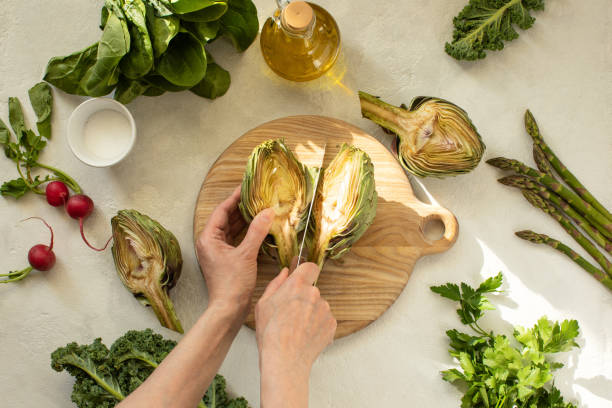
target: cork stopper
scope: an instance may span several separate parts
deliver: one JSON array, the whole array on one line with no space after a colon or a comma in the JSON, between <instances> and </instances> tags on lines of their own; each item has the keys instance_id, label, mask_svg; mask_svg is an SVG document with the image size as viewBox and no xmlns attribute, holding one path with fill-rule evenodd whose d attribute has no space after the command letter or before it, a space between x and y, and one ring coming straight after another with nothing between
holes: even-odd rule
<instances>
[{"instance_id":1,"label":"cork stopper","mask_svg":"<svg viewBox=\"0 0 612 408\"><path fill-rule=\"evenodd\" d=\"M281 17L283 26L290 31L295 32L302 32L307 30L314 20L314 12L311 6L306 1L292 1L288 6L283 9Z\"/></svg>"}]
</instances>

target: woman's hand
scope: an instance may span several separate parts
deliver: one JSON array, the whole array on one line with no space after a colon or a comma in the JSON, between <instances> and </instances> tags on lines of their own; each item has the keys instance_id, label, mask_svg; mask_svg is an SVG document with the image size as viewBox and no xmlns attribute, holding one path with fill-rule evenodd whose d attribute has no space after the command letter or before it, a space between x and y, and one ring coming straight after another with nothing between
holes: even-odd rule
<instances>
[{"instance_id":1,"label":"woman's hand","mask_svg":"<svg viewBox=\"0 0 612 408\"><path fill-rule=\"evenodd\" d=\"M308 382L312 365L318 356L333 340L337 324L330 310L329 304L321 298L318 288L313 286L320 272L316 264L306 263L301 265L289 276L286 268L270 283L255 308L256 334L260 357L261 385L262 406L268 408L285 407L283 408L308 407Z\"/></svg>"},{"instance_id":2,"label":"woman's hand","mask_svg":"<svg viewBox=\"0 0 612 408\"><path fill-rule=\"evenodd\" d=\"M219 306L225 308L238 306L243 313L247 314L249 304L255 285L257 273L257 257L260 247L268 232L274 218L274 211L270 209L264 210L255 217L249 226L246 236L237 247L233 246L236 236L245 228L245 222L238 208L240 197L240 187L238 187L231 196L219 205L212 213L203 231L198 238L196 245L197 256L207 285L209 296L209 308Z\"/></svg>"}]
</instances>

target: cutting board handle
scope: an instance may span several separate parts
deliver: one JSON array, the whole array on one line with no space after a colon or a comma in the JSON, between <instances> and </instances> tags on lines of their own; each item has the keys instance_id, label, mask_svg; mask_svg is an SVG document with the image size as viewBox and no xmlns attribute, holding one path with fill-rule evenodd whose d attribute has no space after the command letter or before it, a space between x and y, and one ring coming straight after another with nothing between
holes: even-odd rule
<instances>
[{"instance_id":1,"label":"cutting board handle","mask_svg":"<svg viewBox=\"0 0 612 408\"><path fill-rule=\"evenodd\" d=\"M457 239L459 228L456 217L448 210L442 207L431 205L424 205L424 215L421 219L421 222L419 228L422 238L426 245L423 248L423 254L428 254L439 253L445 251L451 247ZM427 238L424 233L425 225L431 220L438 220L442 222L445 230L443 235L439 240L432 241Z\"/></svg>"}]
</instances>

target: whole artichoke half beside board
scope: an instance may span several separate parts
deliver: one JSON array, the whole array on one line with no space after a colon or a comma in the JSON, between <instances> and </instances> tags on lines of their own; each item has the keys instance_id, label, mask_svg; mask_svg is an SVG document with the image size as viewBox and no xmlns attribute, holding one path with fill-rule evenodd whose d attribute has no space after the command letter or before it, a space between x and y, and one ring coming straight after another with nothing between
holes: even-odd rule
<instances>
[{"instance_id":1,"label":"whole artichoke half beside board","mask_svg":"<svg viewBox=\"0 0 612 408\"><path fill-rule=\"evenodd\" d=\"M363 235L375 217L377 200L374 177L374 167L367 153L355 147L344 144L339 152L326 169L310 168L299 162L283 141L278 139L267 141L256 147L249 158L243 180L239 207L246 221L250 222L259 212L267 208L273 208L277 214L263 248L264 252L277 259L280 268L288 267L294 257L298 255L298 244L301 234L307 234L309 254L308 259L322 267L327 257L337 259L350 250L351 246ZM319 171L323 171L318 186L309 224L309 231L303 231L308 217L308 208L314 193L314 182Z\"/></svg>"},{"instance_id":2,"label":"whole artichoke half beside board","mask_svg":"<svg viewBox=\"0 0 612 408\"><path fill-rule=\"evenodd\" d=\"M172 302L169 297L168 293L176 284L180 276L183 262L179 243L175 236L156 221L145 215L133 210L122 210L111 220L113 239L112 253L118 275L125 286L144 306L151 306L160 322L166 328L183 333L182 326L177 316Z\"/></svg>"},{"instance_id":3,"label":"whole artichoke half beside board","mask_svg":"<svg viewBox=\"0 0 612 408\"><path fill-rule=\"evenodd\" d=\"M388 133L396 135L394 147L400 163L408 172L421 177L431 176L440 178L454 176L472 171L480 162L486 147L476 128L465 111L457 105L439 98L422 96L414 98L408 107L404 105L398 107L387 103L372 95L360 91L359 94L363 116L378 124Z\"/></svg>"}]
</instances>

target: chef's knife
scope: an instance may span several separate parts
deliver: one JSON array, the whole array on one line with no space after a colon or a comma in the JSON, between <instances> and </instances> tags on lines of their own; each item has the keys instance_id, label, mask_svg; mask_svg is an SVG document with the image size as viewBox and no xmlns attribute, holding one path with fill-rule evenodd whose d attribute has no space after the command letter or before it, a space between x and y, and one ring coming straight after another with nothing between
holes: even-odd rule
<instances>
[{"instance_id":1,"label":"chef's knife","mask_svg":"<svg viewBox=\"0 0 612 408\"><path fill-rule=\"evenodd\" d=\"M320 177L323 170L323 163L325 156L327 143L325 143L322 150L323 150L320 161L319 170L315 179L313 193L311 201L308 210L306 225L305 226L302 241L299 250L296 267L300 265L302 260L302 255L305 244L306 237L311 216L313 205L315 200L319 182Z\"/></svg>"}]
</instances>

